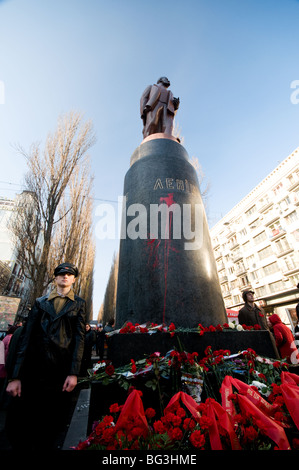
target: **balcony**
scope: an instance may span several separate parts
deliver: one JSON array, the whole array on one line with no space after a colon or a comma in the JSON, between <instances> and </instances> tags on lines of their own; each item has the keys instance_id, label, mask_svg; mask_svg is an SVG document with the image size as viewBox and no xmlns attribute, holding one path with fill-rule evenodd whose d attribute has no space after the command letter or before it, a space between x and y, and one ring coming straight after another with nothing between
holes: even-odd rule
<instances>
[{"instance_id":1,"label":"balcony","mask_svg":"<svg viewBox=\"0 0 299 470\"><path fill-rule=\"evenodd\" d=\"M291 191L299 186L299 179L295 181L296 182L291 183L289 187L288 188L289 191Z\"/></svg>"},{"instance_id":2,"label":"balcony","mask_svg":"<svg viewBox=\"0 0 299 470\"><path fill-rule=\"evenodd\" d=\"M274 211L270 212L272 213L267 214L264 218L264 225L267 226L274 222L280 218L280 214L278 213L274 213Z\"/></svg>"},{"instance_id":3,"label":"balcony","mask_svg":"<svg viewBox=\"0 0 299 470\"><path fill-rule=\"evenodd\" d=\"M265 201L258 209L259 212L261 213L268 209L273 205L273 201Z\"/></svg>"},{"instance_id":4,"label":"balcony","mask_svg":"<svg viewBox=\"0 0 299 470\"><path fill-rule=\"evenodd\" d=\"M238 266L235 271L236 275L239 276L247 272L247 268L243 265L244 266Z\"/></svg>"},{"instance_id":5,"label":"balcony","mask_svg":"<svg viewBox=\"0 0 299 470\"><path fill-rule=\"evenodd\" d=\"M280 237L286 234L286 231L281 227L277 227L276 229L272 230L269 237L271 241L275 241L276 240Z\"/></svg>"},{"instance_id":6,"label":"balcony","mask_svg":"<svg viewBox=\"0 0 299 470\"><path fill-rule=\"evenodd\" d=\"M227 292L223 292L223 294L222 294L224 298L232 296L231 295L231 291L225 291Z\"/></svg>"},{"instance_id":7,"label":"balcony","mask_svg":"<svg viewBox=\"0 0 299 470\"><path fill-rule=\"evenodd\" d=\"M233 253L232 254L232 260L234 263L243 258L243 256L242 252L238 250L239 251L237 251Z\"/></svg>"},{"instance_id":8,"label":"balcony","mask_svg":"<svg viewBox=\"0 0 299 470\"><path fill-rule=\"evenodd\" d=\"M284 276L289 276L298 272L299 270L299 266L285 266L282 271Z\"/></svg>"},{"instance_id":9,"label":"balcony","mask_svg":"<svg viewBox=\"0 0 299 470\"><path fill-rule=\"evenodd\" d=\"M276 256L279 258L286 255L290 253L295 250L291 247L285 247L285 248L278 251L277 250Z\"/></svg>"},{"instance_id":10,"label":"balcony","mask_svg":"<svg viewBox=\"0 0 299 470\"><path fill-rule=\"evenodd\" d=\"M228 246L230 250L232 250L238 247L239 246L239 242L236 240L232 241L231 244L230 242Z\"/></svg>"},{"instance_id":11,"label":"balcony","mask_svg":"<svg viewBox=\"0 0 299 470\"><path fill-rule=\"evenodd\" d=\"M228 278L227 275L221 275L220 277L219 275L219 280L220 284L227 282L228 282Z\"/></svg>"}]
</instances>

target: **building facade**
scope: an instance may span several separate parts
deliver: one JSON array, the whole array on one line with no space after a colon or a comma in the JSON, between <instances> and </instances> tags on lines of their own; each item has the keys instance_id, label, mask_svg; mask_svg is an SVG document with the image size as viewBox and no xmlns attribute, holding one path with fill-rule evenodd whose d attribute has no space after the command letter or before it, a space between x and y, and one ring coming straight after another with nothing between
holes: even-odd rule
<instances>
[{"instance_id":1,"label":"building facade","mask_svg":"<svg viewBox=\"0 0 299 470\"><path fill-rule=\"evenodd\" d=\"M30 282L25 276L18 255L18 249L14 241L12 233L9 227L10 220L17 206L19 196L14 199L0 198L0 290L0 295L6 297L13 297L21 299L18 310L18 316L26 316L29 304Z\"/></svg>"},{"instance_id":2,"label":"building facade","mask_svg":"<svg viewBox=\"0 0 299 470\"><path fill-rule=\"evenodd\" d=\"M296 286L299 282L299 147L282 162L244 198L210 230L220 283L225 305L227 309L238 311L244 304L241 293L248 288L253 290L258 303L262 306L268 314L276 312L292 329L296 319L295 312L295 307L299 300L299 290Z\"/></svg>"}]
</instances>

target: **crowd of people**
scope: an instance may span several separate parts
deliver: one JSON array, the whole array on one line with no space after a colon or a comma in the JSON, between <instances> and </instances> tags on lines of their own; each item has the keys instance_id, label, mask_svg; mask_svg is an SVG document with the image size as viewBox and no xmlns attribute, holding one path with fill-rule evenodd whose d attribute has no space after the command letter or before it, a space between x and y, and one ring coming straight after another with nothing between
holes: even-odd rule
<instances>
[{"instance_id":1,"label":"crowd of people","mask_svg":"<svg viewBox=\"0 0 299 470\"><path fill-rule=\"evenodd\" d=\"M93 359L97 361L104 360L107 356L106 334L114 330L114 318L105 325L99 323L95 328L88 323L85 304L85 300L75 295L73 286L79 274L77 267L70 263L62 263L54 270L55 287L50 293L41 297L36 300L24 325L18 323L10 326L4 337L0 342L0 396L1 406L7 407L6 432L13 449L37 450L57 448L57 435L64 429L69 418L70 406L78 381L78 377L85 377L92 366ZM244 307L239 310L238 323L250 326L259 325L261 329L268 330L280 357L293 364L299 364L299 355L294 335L289 327L283 323L277 314L266 315L263 309L254 302L254 291L248 290L243 292ZM294 331L299 334L299 303L297 307L298 323Z\"/></svg>"}]
</instances>

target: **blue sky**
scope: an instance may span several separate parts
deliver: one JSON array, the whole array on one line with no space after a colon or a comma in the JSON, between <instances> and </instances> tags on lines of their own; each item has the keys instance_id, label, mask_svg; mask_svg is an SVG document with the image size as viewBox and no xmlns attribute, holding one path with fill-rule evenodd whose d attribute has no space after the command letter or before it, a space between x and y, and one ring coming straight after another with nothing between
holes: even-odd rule
<instances>
[{"instance_id":1,"label":"blue sky","mask_svg":"<svg viewBox=\"0 0 299 470\"><path fill-rule=\"evenodd\" d=\"M20 144L27 149L32 142L44 141L48 132L55 129L58 116L73 109L84 113L87 119L92 119L98 142L90 151L95 179L95 207L105 200L115 201L122 195L124 178L129 168L130 157L142 140L142 124L139 114L139 99L145 87L164 75L170 79L173 94L180 97L180 106L176 118L189 156L198 158L210 187L207 214L211 227L299 145L299 104L293 103L291 83L299 79L299 0L166 0L162 2L137 0L42 0L0 0L0 153L1 159L0 196L11 197L20 190L26 167L25 159L16 152L13 144ZM103 299L113 255L118 250L119 240L98 240L95 273L94 310L95 316Z\"/></svg>"}]
</instances>

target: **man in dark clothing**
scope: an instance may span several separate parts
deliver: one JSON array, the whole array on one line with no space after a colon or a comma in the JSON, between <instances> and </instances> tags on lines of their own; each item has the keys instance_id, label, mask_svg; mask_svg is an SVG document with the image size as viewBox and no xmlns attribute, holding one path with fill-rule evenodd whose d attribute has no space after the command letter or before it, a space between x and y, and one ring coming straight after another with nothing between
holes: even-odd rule
<instances>
[{"instance_id":1,"label":"man in dark clothing","mask_svg":"<svg viewBox=\"0 0 299 470\"><path fill-rule=\"evenodd\" d=\"M88 369L92 369L92 351L93 347L95 344L96 338L95 333L91 327L90 324L86 324L86 328L85 339L84 349L81 366L80 375L82 376L86 376L87 374Z\"/></svg>"},{"instance_id":2,"label":"man in dark clothing","mask_svg":"<svg viewBox=\"0 0 299 470\"><path fill-rule=\"evenodd\" d=\"M12 397L7 418L7 434L13 448L30 450L49 449L55 449L57 437L66 425L69 417L72 393L77 384L77 376L79 375L84 346L86 316L85 301L74 294L72 287L78 274L77 267L70 263L64 263L56 267L54 272L56 287L50 294L36 299L27 320L18 343L15 360L8 377L9 381L6 391Z\"/></svg>"},{"instance_id":3,"label":"man in dark clothing","mask_svg":"<svg viewBox=\"0 0 299 470\"><path fill-rule=\"evenodd\" d=\"M244 299L245 303L244 307L240 309L238 317L239 324L249 326L259 325L263 330L269 330L266 319L265 313L263 309L258 307L254 302L254 292L250 290L247 290L242 293L243 301Z\"/></svg>"},{"instance_id":4,"label":"man in dark clothing","mask_svg":"<svg viewBox=\"0 0 299 470\"><path fill-rule=\"evenodd\" d=\"M104 356L105 338L105 334L102 323L101 325L100 323L97 331L96 334L96 353L99 357L99 360L103 360Z\"/></svg>"}]
</instances>

